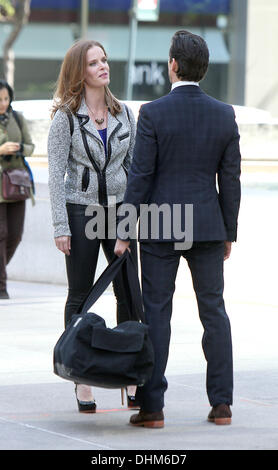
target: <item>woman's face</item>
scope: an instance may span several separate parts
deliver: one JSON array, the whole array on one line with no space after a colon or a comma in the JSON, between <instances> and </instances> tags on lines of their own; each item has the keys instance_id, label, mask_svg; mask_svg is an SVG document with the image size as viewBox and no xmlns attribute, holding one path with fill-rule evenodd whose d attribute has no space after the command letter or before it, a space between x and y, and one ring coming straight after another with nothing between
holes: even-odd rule
<instances>
[{"instance_id":1,"label":"woman's face","mask_svg":"<svg viewBox=\"0 0 278 470\"><path fill-rule=\"evenodd\" d=\"M88 87L93 88L97 88L102 87L109 84L110 80L109 73L109 67L106 56L101 48L97 46L94 46L87 51L86 60L85 79L85 83Z\"/></svg>"},{"instance_id":2,"label":"woman's face","mask_svg":"<svg viewBox=\"0 0 278 470\"><path fill-rule=\"evenodd\" d=\"M8 91L6 88L2 88L1 90L0 88L0 114L4 114L7 110L9 106L10 102L10 99Z\"/></svg>"}]
</instances>

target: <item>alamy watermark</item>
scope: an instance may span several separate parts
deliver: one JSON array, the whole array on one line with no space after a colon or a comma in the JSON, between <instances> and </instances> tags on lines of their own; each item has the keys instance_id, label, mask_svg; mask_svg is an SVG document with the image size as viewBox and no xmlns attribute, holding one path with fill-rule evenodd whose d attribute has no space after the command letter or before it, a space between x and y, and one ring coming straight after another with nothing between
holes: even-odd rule
<instances>
[{"instance_id":1,"label":"alamy watermark","mask_svg":"<svg viewBox=\"0 0 278 470\"><path fill-rule=\"evenodd\" d=\"M85 232L88 239L113 239L120 238L121 240L136 239L137 235L136 229L138 218L140 219L138 234L140 240L159 241L180 240L175 242L175 250L186 250L191 248L193 243L193 204L173 204L172 206L166 203L160 205L154 204L142 204L137 208L131 204L121 204L118 208L116 205L116 197L109 197L109 204L107 208L96 204L87 206L85 213L91 219L86 223ZM104 223L105 217L105 209L107 212L107 219L106 228Z\"/></svg>"}]
</instances>

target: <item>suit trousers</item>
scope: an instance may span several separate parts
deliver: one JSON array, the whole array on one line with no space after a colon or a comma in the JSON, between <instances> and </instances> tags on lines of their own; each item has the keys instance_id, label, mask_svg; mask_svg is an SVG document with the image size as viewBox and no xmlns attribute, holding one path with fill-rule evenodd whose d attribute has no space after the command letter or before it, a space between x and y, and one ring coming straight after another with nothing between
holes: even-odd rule
<instances>
[{"instance_id":1,"label":"suit trousers","mask_svg":"<svg viewBox=\"0 0 278 470\"><path fill-rule=\"evenodd\" d=\"M6 267L12 258L22 238L25 214L25 201L20 201L16 202L4 202L0 203L0 290L6 290L6 282L7 278Z\"/></svg>"},{"instance_id":2,"label":"suit trousers","mask_svg":"<svg viewBox=\"0 0 278 470\"><path fill-rule=\"evenodd\" d=\"M65 326L71 321L72 315L77 313L78 308L87 295L94 282L98 260L100 247L101 246L108 262L112 260L114 256L115 238L109 238L108 233L109 225L116 224L116 220L110 220L108 225L108 209L104 206L104 219L101 221L102 227L98 227L98 234L103 230L105 238L101 239L97 237L93 239L86 237L86 226L92 216L85 216L86 205L72 204L67 204L68 219L71 232L71 248L70 255L65 257L68 282L68 295L65 307ZM117 303L116 314L117 324L129 319L128 308L126 302L125 288L121 272L120 272L113 281L113 288ZM132 240L130 246L132 256L137 267L137 244L136 240Z\"/></svg>"},{"instance_id":3,"label":"suit trousers","mask_svg":"<svg viewBox=\"0 0 278 470\"><path fill-rule=\"evenodd\" d=\"M153 344L155 356L155 365L151 380L144 386L137 389L136 397L144 411L149 412L161 411L164 406L164 395L167 388L165 373L168 357L171 332L170 324L172 312L172 301L175 288L175 281L181 256L186 259L190 270L197 301L200 319L204 329L202 345L207 365L207 392L209 401L212 407L222 403L232 404L233 380L232 342L230 324L225 308L223 296L224 282L223 276L224 242L217 241L213 242L194 242L191 249L183 251L175 251L173 242L162 242L140 243L140 250L143 300L145 311L146 321L149 326L150 336Z\"/></svg>"}]
</instances>

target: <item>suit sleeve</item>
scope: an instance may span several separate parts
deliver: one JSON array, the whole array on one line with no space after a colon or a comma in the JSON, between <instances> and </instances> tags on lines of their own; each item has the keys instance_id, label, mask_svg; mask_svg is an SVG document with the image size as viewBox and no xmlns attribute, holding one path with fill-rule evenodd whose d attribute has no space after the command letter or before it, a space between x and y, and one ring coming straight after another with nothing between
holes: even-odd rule
<instances>
[{"instance_id":1,"label":"suit sleeve","mask_svg":"<svg viewBox=\"0 0 278 470\"><path fill-rule=\"evenodd\" d=\"M124 202L135 206L138 211L140 204L144 204L148 203L151 192L154 175L156 167L157 151L157 140L155 130L145 106L142 106L140 110L137 126L137 131L132 163L129 171L127 188L125 193Z\"/></svg>"},{"instance_id":2,"label":"suit sleeve","mask_svg":"<svg viewBox=\"0 0 278 470\"><path fill-rule=\"evenodd\" d=\"M233 132L232 137L227 145L219 165L218 172L219 201L222 212L227 234L227 241L236 241L237 237L237 223L240 204L241 192L240 178L241 168L240 169L241 161L241 157L239 145L239 140L240 138L237 125L235 119L234 110L233 112Z\"/></svg>"},{"instance_id":3,"label":"suit sleeve","mask_svg":"<svg viewBox=\"0 0 278 470\"><path fill-rule=\"evenodd\" d=\"M157 140L155 130L150 118L148 111L145 106L141 107L138 119L135 144L131 166L129 170L128 177L127 187L124 198L123 204L121 208L120 214L117 218L117 237L123 240L129 240L121 226L121 222L125 218L124 211L124 207L127 205L133 205L135 216L129 226L129 232L134 234L137 221L139 216L140 204L148 204L152 189L157 157Z\"/></svg>"}]
</instances>

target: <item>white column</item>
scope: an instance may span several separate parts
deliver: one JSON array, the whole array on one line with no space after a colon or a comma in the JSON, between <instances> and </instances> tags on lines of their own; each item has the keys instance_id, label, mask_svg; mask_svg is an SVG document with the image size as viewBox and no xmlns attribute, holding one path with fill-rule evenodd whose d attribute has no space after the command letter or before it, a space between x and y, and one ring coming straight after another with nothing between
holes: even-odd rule
<instances>
[{"instance_id":1,"label":"white column","mask_svg":"<svg viewBox=\"0 0 278 470\"><path fill-rule=\"evenodd\" d=\"M249 0L247 12L247 33L246 56L245 95L245 105L260 108L271 112L273 116L278 117L278 17L278 0Z\"/></svg>"}]
</instances>

